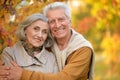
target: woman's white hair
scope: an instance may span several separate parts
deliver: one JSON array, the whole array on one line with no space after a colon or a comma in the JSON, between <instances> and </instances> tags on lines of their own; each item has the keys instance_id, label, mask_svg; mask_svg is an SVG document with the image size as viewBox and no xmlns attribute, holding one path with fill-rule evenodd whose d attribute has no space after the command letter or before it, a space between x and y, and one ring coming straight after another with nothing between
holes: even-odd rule
<instances>
[{"instance_id":1,"label":"woman's white hair","mask_svg":"<svg viewBox=\"0 0 120 80\"><path fill-rule=\"evenodd\" d=\"M33 14L27 17L24 21L20 23L17 30L16 31L16 37L21 41L25 41L26 39L25 33L25 29L28 27L34 22L38 20L40 20L44 22L48 23L48 19L42 14L38 13L34 13L36 14ZM47 47L51 46L52 42L51 34L50 33L50 29L48 35L48 36L44 44L45 44L46 48Z\"/></svg>"}]
</instances>

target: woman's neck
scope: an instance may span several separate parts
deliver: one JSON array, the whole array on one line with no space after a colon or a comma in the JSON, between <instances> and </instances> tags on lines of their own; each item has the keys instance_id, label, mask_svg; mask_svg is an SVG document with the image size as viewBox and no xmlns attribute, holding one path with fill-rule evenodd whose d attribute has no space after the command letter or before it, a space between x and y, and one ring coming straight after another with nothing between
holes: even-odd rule
<instances>
[{"instance_id":1,"label":"woman's neck","mask_svg":"<svg viewBox=\"0 0 120 80\"><path fill-rule=\"evenodd\" d=\"M26 42L23 42L23 45L25 49L30 56L33 56L41 52L42 48L43 47L35 47Z\"/></svg>"}]
</instances>

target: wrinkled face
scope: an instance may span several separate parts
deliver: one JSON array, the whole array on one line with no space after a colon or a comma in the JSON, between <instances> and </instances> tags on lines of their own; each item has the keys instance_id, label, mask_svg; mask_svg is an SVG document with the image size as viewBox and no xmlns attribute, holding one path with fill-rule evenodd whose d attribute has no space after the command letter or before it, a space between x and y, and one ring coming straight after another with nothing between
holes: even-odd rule
<instances>
[{"instance_id":1,"label":"wrinkled face","mask_svg":"<svg viewBox=\"0 0 120 80\"><path fill-rule=\"evenodd\" d=\"M68 18L65 14L64 10L59 8L55 9L53 9L48 11L47 16L47 17L49 21L50 30L51 30L53 36L57 39L64 38L70 34L70 30L71 24L70 18L69 20Z\"/></svg>"},{"instance_id":2,"label":"wrinkled face","mask_svg":"<svg viewBox=\"0 0 120 80\"><path fill-rule=\"evenodd\" d=\"M43 45L47 37L49 28L48 23L44 22L40 20L38 20L34 22L29 26L25 29L25 31L26 39L28 43L31 47L39 47Z\"/></svg>"}]
</instances>

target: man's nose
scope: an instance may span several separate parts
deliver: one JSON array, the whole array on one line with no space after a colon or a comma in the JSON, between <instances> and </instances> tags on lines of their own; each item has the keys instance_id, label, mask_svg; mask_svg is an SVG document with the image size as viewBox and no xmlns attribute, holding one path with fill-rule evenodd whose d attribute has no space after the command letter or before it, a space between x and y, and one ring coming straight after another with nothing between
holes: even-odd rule
<instances>
[{"instance_id":1,"label":"man's nose","mask_svg":"<svg viewBox=\"0 0 120 80\"><path fill-rule=\"evenodd\" d=\"M60 27L60 23L57 19L55 22L55 25L56 27Z\"/></svg>"}]
</instances>

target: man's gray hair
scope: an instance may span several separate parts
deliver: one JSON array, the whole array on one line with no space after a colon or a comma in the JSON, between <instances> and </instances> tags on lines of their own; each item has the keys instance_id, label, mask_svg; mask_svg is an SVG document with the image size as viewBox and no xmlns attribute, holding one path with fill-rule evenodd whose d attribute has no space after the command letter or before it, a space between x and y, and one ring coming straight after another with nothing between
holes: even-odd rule
<instances>
[{"instance_id":1,"label":"man's gray hair","mask_svg":"<svg viewBox=\"0 0 120 80\"><path fill-rule=\"evenodd\" d=\"M43 13L46 17L47 16L47 12L52 9L58 9L56 8L64 9L65 10L65 14L70 20L71 18L71 10L69 6L64 2L56 2L49 4L43 9Z\"/></svg>"}]
</instances>

